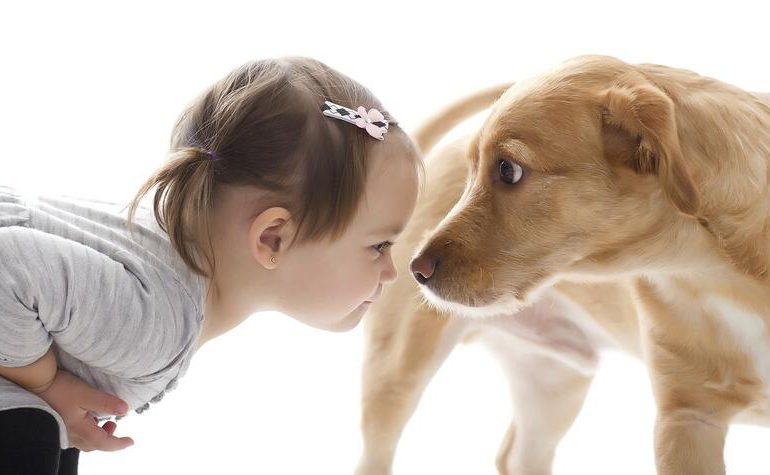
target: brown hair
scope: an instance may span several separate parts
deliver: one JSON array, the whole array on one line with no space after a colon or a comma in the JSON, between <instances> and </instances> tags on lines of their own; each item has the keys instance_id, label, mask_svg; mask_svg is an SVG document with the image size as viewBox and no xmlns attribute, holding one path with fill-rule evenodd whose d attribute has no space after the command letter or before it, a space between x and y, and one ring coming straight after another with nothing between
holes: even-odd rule
<instances>
[{"instance_id":1,"label":"brown hair","mask_svg":"<svg viewBox=\"0 0 770 475\"><path fill-rule=\"evenodd\" d=\"M143 184L129 206L128 221L131 230L133 217L140 200L155 186L154 215L161 228L168 233L172 245L192 271L200 275L210 275L197 262L196 255L202 252L212 273L215 267L209 224L210 214L219 185L250 185L269 192L292 213L298 229L295 242L340 236L350 223L362 197L368 168L366 157L369 146L376 141L360 128L322 115L321 106L326 100L355 109L359 106L379 109L390 123L384 140L404 140L414 151L411 155L421 179L424 174L422 161L407 135L368 89L317 60L299 57L287 57L250 62L234 70L207 90L182 113L174 128L171 141L170 159Z\"/></svg>"}]
</instances>

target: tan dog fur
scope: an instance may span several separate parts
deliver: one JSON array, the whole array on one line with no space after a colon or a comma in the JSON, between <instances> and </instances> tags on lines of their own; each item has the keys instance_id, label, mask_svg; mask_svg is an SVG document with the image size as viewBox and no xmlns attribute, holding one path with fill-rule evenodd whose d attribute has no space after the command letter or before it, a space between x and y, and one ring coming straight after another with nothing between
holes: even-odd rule
<instances>
[{"instance_id":1,"label":"tan dog fur","mask_svg":"<svg viewBox=\"0 0 770 475\"><path fill-rule=\"evenodd\" d=\"M497 464L499 472L505 474L549 474L555 448L581 408L597 362L598 349L618 345L633 354L641 356L636 315L629 294L621 285L608 283L576 284L565 282L544 293L539 302L524 310L482 320L469 319L438 311L426 303L408 269L409 261L422 240L447 214L457 201L466 186L468 166L466 151L471 138L465 137L428 156L426 188L412 220L392 251L400 276L384 292L368 313L364 322L367 341L363 383L363 418L364 453L357 471L359 475L390 474L398 439L431 377L458 342L474 337L488 346L499 358L509 380L515 417L499 450ZM489 106L508 86L485 90L461 101L436 116L412 135L425 153L450 129L463 119Z\"/></svg>"},{"instance_id":2,"label":"tan dog fur","mask_svg":"<svg viewBox=\"0 0 770 475\"><path fill-rule=\"evenodd\" d=\"M726 430L732 421L770 422L770 340L767 329L770 318L770 111L766 98L691 72L657 65L631 65L611 57L578 57L533 80L517 83L504 93L465 153L470 162L470 178L461 198L420 246L420 252L438 259L435 272L421 290L429 301L439 308L472 316L498 315L537 302L559 281L614 282L629 279L638 311L644 360L648 364L658 410L655 432L656 466L661 474L724 474L723 451ZM500 160L521 164L526 172L520 182L511 185L499 180Z\"/></svg>"}]
</instances>

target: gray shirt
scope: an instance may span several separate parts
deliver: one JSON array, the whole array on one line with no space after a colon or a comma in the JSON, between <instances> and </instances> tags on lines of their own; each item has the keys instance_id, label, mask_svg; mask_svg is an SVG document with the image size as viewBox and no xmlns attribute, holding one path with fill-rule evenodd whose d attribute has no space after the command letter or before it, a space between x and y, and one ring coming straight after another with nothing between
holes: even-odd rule
<instances>
[{"instance_id":1,"label":"gray shirt","mask_svg":"<svg viewBox=\"0 0 770 475\"><path fill-rule=\"evenodd\" d=\"M125 205L63 196L34 196L0 185L0 366L15 367L31 364L53 347L60 366L95 387L124 399L133 411L141 413L175 387L178 379L186 373L202 325L206 280L190 271L170 244L168 236L158 225L150 209L141 206L136 213L134 233L128 234ZM42 408L52 414L59 424L61 449L70 447L67 432L60 415L38 396L0 376L0 410L24 407ZM101 421L111 418L108 414L93 413Z\"/></svg>"}]
</instances>

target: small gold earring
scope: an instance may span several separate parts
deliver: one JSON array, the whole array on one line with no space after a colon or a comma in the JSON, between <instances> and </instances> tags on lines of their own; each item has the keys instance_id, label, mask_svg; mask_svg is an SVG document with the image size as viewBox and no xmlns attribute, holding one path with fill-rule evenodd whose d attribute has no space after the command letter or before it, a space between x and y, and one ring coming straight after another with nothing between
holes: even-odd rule
<instances>
[{"instance_id":1,"label":"small gold earring","mask_svg":"<svg viewBox=\"0 0 770 475\"><path fill-rule=\"evenodd\" d=\"M276 264L276 258L274 254L272 257L271 255L270 261L272 264Z\"/></svg>"}]
</instances>

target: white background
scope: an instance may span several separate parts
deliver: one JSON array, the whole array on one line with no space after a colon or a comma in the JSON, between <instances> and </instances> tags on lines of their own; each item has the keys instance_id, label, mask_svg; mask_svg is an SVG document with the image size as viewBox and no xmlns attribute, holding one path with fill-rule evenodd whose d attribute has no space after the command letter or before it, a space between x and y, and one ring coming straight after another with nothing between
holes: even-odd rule
<instances>
[{"instance_id":1,"label":"white background","mask_svg":"<svg viewBox=\"0 0 770 475\"><path fill-rule=\"evenodd\" d=\"M285 55L313 56L366 84L409 131L444 104L478 88L531 75L577 54L608 53L630 62L653 62L692 69L750 90L770 91L767 13L737 1L717 5L681 6L674 2L549 4L545 2L495 3L480 1L462 3L374 2L138 2L119 7L107 2L5 3L0 8L0 182L37 191L125 201L165 157L171 128L181 109L201 91L236 66L253 59ZM94 452L81 454L82 474L184 473L351 474L361 446L358 430L362 328L341 335L309 329L277 313L263 313L202 348L176 391L142 415L133 414L119 423L117 434L133 436L137 445L120 453ZM511 415L506 385L494 360L478 345L458 348L429 387L416 414L406 428L394 467L397 474L493 474L493 459ZM652 431L654 408L644 366L621 353L607 355L580 416L557 452L554 470L557 474L653 474ZM728 436L726 455L729 474L770 473L769 430L735 425Z\"/></svg>"}]
</instances>

